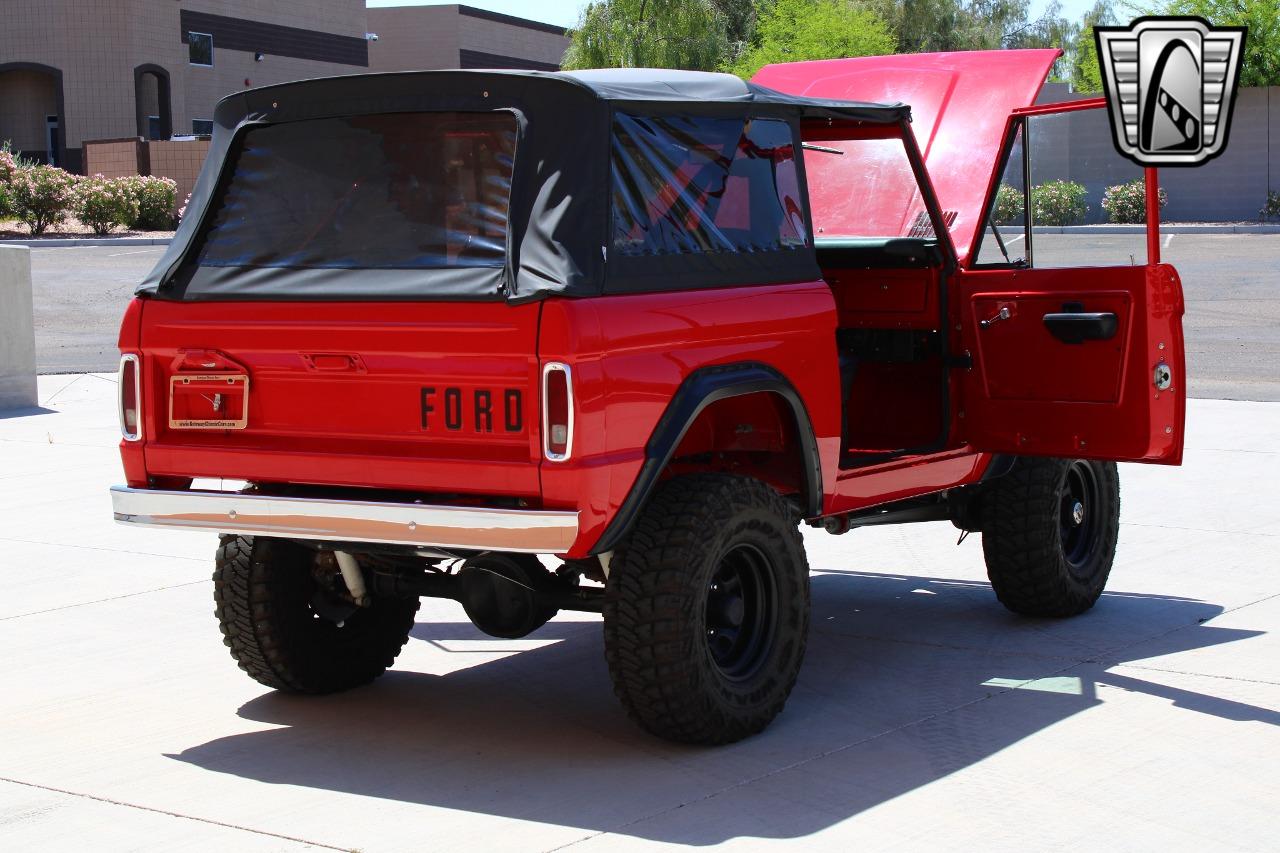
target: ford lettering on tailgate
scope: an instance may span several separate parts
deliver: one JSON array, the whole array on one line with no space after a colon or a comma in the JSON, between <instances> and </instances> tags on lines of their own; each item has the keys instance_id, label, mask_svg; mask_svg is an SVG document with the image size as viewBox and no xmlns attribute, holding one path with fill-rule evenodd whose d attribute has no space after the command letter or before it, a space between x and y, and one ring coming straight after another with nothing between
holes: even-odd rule
<instances>
[{"instance_id":1,"label":"ford lettering on tailgate","mask_svg":"<svg viewBox=\"0 0 1280 853\"><path fill-rule=\"evenodd\" d=\"M421 427L426 430L468 431L478 433L518 433L524 430L524 412L522 392L515 388L496 389L424 386L420 392Z\"/></svg>"}]
</instances>

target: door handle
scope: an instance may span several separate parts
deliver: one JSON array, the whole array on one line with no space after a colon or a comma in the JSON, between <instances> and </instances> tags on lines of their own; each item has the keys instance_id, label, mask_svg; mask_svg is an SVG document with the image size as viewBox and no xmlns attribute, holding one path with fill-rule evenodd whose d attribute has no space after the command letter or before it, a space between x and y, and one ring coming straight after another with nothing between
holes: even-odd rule
<instances>
[{"instance_id":1,"label":"door handle","mask_svg":"<svg viewBox=\"0 0 1280 853\"><path fill-rule=\"evenodd\" d=\"M1069 344L1079 344L1087 340L1108 340L1115 336L1118 329L1117 316L1111 312L1084 312L1061 312L1044 314L1043 320L1050 333L1062 342Z\"/></svg>"},{"instance_id":2,"label":"door handle","mask_svg":"<svg viewBox=\"0 0 1280 853\"><path fill-rule=\"evenodd\" d=\"M360 355L355 354L334 353L301 353L302 358L308 369L315 372L328 373L352 372L363 373L367 370Z\"/></svg>"}]
</instances>

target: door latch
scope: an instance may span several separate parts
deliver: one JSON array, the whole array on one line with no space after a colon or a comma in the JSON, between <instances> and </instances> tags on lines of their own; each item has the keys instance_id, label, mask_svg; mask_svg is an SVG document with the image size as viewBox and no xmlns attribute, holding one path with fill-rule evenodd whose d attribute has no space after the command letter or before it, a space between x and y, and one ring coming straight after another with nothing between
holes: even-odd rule
<instances>
[{"instance_id":1,"label":"door latch","mask_svg":"<svg viewBox=\"0 0 1280 853\"><path fill-rule=\"evenodd\" d=\"M1011 311L1007 305L1002 305L996 314L990 318L979 322L979 326L984 329L989 328L997 322L1010 319L1011 315Z\"/></svg>"}]
</instances>

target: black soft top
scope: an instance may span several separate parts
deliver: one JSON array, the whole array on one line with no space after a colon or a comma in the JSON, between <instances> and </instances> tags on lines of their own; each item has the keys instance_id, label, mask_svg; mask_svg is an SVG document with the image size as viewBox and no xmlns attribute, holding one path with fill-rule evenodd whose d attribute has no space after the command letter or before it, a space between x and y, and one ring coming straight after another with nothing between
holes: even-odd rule
<instances>
[{"instance_id":1,"label":"black soft top","mask_svg":"<svg viewBox=\"0 0 1280 853\"><path fill-rule=\"evenodd\" d=\"M442 111L515 113L519 132L510 200L507 261L503 270L452 271L445 298L503 298L519 302L551 295L599 295L606 286L609 203L610 126L614 112L786 118L796 127L801 118L827 118L882 124L910 121L909 106L806 98L765 88L729 74L658 69L604 69L583 71L454 70L367 74L314 79L247 90L227 96L216 106L211 147L181 223L166 253L139 287L137 292L178 299L354 298L341 279L362 275L363 270L238 268L205 275L197 259L227 181L234 172L238 143L247 129L312 119L392 113ZM405 299L442 297L421 292L422 270L407 270L398 283L388 270L380 270L382 285L359 298ZM771 268L769 280L804 280L818 277L811 242L805 251L794 252L782 269Z\"/></svg>"}]
</instances>

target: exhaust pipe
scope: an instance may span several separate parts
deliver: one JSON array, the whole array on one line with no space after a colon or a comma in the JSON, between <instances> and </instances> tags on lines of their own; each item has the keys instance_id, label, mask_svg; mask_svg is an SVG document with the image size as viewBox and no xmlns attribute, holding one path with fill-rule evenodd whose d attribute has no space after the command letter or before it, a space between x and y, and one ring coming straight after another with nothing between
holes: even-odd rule
<instances>
[{"instance_id":1,"label":"exhaust pipe","mask_svg":"<svg viewBox=\"0 0 1280 853\"><path fill-rule=\"evenodd\" d=\"M334 554L345 584L351 597L357 606L364 608L369 607L372 603L372 598L368 592L360 566L353 554L335 549Z\"/></svg>"}]
</instances>

